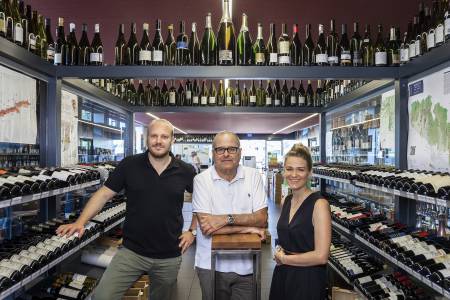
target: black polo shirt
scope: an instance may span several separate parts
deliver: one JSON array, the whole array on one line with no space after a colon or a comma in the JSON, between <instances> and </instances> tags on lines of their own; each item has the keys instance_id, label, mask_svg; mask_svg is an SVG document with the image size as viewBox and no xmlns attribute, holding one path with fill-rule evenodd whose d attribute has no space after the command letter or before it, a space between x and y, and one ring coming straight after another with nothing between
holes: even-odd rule
<instances>
[{"instance_id":1,"label":"black polo shirt","mask_svg":"<svg viewBox=\"0 0 450 300\"><path fill-rule=\"evenodd\" d=\"M125 189L125 194L127 198L126 216L123 231L123 245L137 254L152 258L173 258L181 255L178 237L182 234L183 222L182 210L184 199L184 191L192 192L195 172L191 165L177 159L170 153L172 159L168 167L159 175L150 163L147 152L127 157L121 161L114 171L105 182L105 186L116 192Z\"/></svg>"}]
</instances>

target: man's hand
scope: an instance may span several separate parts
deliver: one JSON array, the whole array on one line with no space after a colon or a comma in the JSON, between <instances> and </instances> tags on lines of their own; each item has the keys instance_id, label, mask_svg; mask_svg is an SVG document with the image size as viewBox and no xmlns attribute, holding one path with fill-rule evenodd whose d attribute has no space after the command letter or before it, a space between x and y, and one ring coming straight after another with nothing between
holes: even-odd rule
<instances>
[{"instance_id":1,"label":"man's hand","mask_svg":"<svg viewBox=\"0 0 450 300\"><path fill-rule=\"evenodd\" d=\"M179 246L181 249L181 253L184 254L184 253L191 245L195 239L194 235L190 231L186 231L182 233L182 235L178 238L180 241Z\"/></svg>"},{"instance_id":2,"label":"man's hand","mask_svg":"<svg viewBox=\"0 0 450 300\"><path fill-rule=\"evenodd\" d=\"M227 218L226 216L222 216L204 215L197 214L197 216L202 233L206 235L210 235L214 232L218 230L227 225Z\"/></svg>"},{"instance_id":3,"label":"man's hand","mask_svg":"<svg viewBox=\"0 0 450 300\"><path fill-rule=\"evenodd\" d=\"M249 227L242 233L253 233L258 234L258 235L262 241L266 239L265 233L265 229L263 228L253 227Z\"/></svg>"},{"instance_id":4,"label":"man's hand","mask_svg":"<svg viewBox=\"0 0 450 300\"><path fill-rule=\"evenodd\" d=\"M78 237L81 238L84 233L85 229L83 224L76 222L69 224L65 224L58 227L56 231L56 234L60 236L64 236L65 235L69 237L75 233L78 233Z\"/></svg>"}]
</instances>

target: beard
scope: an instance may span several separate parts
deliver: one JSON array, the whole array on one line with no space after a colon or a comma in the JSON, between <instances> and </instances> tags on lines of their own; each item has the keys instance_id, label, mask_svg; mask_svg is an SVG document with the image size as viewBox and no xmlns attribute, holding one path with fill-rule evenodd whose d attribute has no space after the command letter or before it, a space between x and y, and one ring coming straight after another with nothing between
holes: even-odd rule
<instances>
[{"instance_id":1,"label":"beard","mask_svg":"<svg viewBox=\"0 0 450 300\"><path fill-rule=\"evenodd\" d=\"M170 149L170 148L165 151L166 152L160 153L155 153L152 149L152 147L149 147L148 149L151 156L153 156L155 158L162 158L168 155L169 155Z\"/></svg>"}]
</instances>

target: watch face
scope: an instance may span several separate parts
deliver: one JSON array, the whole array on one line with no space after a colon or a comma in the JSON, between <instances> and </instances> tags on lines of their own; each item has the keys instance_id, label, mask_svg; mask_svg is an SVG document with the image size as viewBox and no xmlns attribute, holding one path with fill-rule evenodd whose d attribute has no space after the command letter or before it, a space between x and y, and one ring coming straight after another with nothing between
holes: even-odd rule
<instances>
[{"instance_id":1,"label":"watch face","mask_svg":"<svg viewBox=\"0 0 450 300\"><path fill-rule=\"evenodd\" d=\"M191 232L193 236L197 236L197 231L196 230L192 230Z\"/></svg>"}]
</instances>

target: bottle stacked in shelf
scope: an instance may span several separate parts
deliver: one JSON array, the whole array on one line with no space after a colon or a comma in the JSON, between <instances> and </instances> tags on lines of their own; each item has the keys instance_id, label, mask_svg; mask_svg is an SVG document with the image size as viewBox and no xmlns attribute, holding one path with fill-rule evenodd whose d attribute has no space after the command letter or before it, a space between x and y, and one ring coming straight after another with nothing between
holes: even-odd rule
<instances>
[{"instance_id":1,"label":"bottle stacked in shelf","mask_svg":"<svg viewBox=\"0 0 450 300\"><path fill-rule=\"evenodd\" d=\"M313 171L315 174L328 176L332 177L349 179L358 182L366 183L374 185L427 196L441 198L439 199L450 200L450 173L426 171L422 170L402 170L391 167L363 166L354 166L335 164L329 164L327 165L318 165L314 166Z\"/></svg>"},{"instance_id":2,"label":"bottle stacked in shelf","mask_svg":"<svg viewBox=\"0 0 450 300\"><path fill-rule=\"evenodd\" d=\"M55 235L55 231L60 225L73 222L79 216L75 214L65 221L58 219L53 219L44 223L32 223L26 224L24 234L9 240L3 241L0 247L0 291L4 290L42 268L98 233L102 233L107 225L111 224L123 218L126 208L124 202L124 198L117 197L114 201L106 205L104 209L90 222L85 225L85 232L81 238L76 234L69 237Z\"/></svg>"},{"instance_id":3,"label":"bottle stacked in shelf","mask_svg":"<svg viewBox=\"0 0 450 300\"><path fill-rule=\"evenodd\" d=\"M409 276L400 272L396 272L388 275L378 274L365 276L355 280L354 283L358 290L362 292L366 298L370 300L375 299L405 299L418 300L433 299L424 289L420 288L415 284L413 282Z\"/></svg>"}]
</instances>

